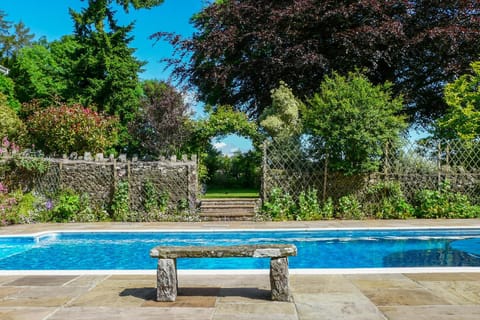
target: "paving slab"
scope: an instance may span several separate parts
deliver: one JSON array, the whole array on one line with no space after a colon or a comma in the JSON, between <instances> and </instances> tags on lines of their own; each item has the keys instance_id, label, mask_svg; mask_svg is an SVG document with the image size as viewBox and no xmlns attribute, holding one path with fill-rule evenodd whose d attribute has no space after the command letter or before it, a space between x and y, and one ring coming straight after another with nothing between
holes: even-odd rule
<instances>
[{"instance_id":1,"label":"paving slab","mask_svg":"<svg viewBox=\"0 0 480 320\"><path fill-rule=\"evenodd\" d=\"M450 304L447 300L426 289L392 289L389 288L385 289L362 290L366 297L372 301L375 305L380 306L409 305L409 306L420 305L446 305Z\"/></svg>"},{"instance_id":2,"label":"paving slab","mask_svg":"<svg viewBox=\"0 0 480 320\"><path fill-rule=\"evenodd\" d=\"M30 307L10 308L6 308L0 307L0 319L5 320L43 320L47 318L47 316L55 312L56 308L34 308Z\"/></svg>"},{"instance_id":3,"label":"paving slab","mask_svg":"<svg viewBox=\"0 0 480 320\"><path fill-rule=\"evenodd\" d=\"M42 286L40 287L27 287L17 292L0 299L0 307L21 307L25 306L32 307L56 307L64 305L73 299L88 291L88 288L70 287L50 287Z\"/></svg>"},{"instance_id":4,"label":"paving slab","mask_svg":"<svg viewBox=\"0 0 480 320\"><path fill-rule=\"evenodd\" d=\"M343 293L356 292L359 290L351 283L353 282L341 275L318 275L314 277L307 275L290 275L290 281L291 289L293 293Z\"/></svg>"},{"instance_id":5,"label":"paving slab","mask_svg":"<svg viewBox=\"0 0 480 320\"><path fill-rule=\"evenodd\" d=\"M294 298L299 320L336 320L340 319L349 320L385 320L385 318L375 305L364 296L358 293L321 293L317 294L294 294Z\"/></svg>"},{"instance_id":6,"label":"paving slab","mask_svg":"<svg viewBox=\"0 0 480 320\"><path fill-rule=\"evenodd\" d=\"M446 306L396 306L380 307L380 309L386 316L390 320L434 320L476 320L480 319L480 306L456 306L448 305Z\"/></svg>"},{"instance_id":7,"label":"paving slab","mask_svg":"<svg viewBox=\"0 0 480 320\"><path fill-rule=\"evenodd\" d=\"M216 306L214 315L212 319L215 320L222 320L226 319L233 320L276 320L280 319L285 320L298 320L296 309L294 303L282 302L268 302L266 303L244 303L240 304L236 303L221 303Z\"/></svg>"},{"instance_id":8,"label":"paving slab","mask_svg":"<svg viewBox=\"0 0 480 320\"><path fill-rule=\"evenodd\" d=\"M155 320L164 319L187 320L195 319L196 320L211 320L214 310L213 308L121 308L117 307L113 308L105 307L74 307L61 309L52 316L47 319L50 320L96 320L100 319L105 320Z\"/></svg>"},{"instance_id":9,"label":"paving slab","mask_svg":"<svg viewBox=\"0 0 480 320\"><path fill-rule=\"evenodd\" d=\"M405 276L415 281L480 281L480 273L463 273L413 273L405 274Z\"/></svg>"},{"instance_id":10,"label":"paving slab","mask_svg":"<svg viewBox=\"0 0 480 320\"><path fill-rule=\"evenodd\" d=\"M12 286L62 286L73 280L79 276L55 276L25 276L6 283L7 285ZM54 271L51 272L54 273Z\"/></svg>"},{"instance_id":11,"label":"paving slab","mask_svg":"<svg viewBox=\"0 0 480 320\"><path fill-rule=\"evenodd\" d=\"M476 304L480 305L480 281L421 281L422 286L435 293L435 295L440 296L451 304L462 305L469 305Z\"/></svg>"}]
</instances>

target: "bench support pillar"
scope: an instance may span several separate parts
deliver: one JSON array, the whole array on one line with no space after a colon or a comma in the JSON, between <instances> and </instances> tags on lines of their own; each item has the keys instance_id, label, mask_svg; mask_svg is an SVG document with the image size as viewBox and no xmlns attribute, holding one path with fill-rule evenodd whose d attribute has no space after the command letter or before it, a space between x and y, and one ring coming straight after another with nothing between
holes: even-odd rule
<instances>
[{"instance_id":1,"label":"bench support pillar","mask_svg":"<svg viewBox=\"0 0 480 320\"><path fill-rule=\"evenodd\" d=\"M178 285L176 259L158 259L157 276L157 301L168 302L174 302L176 298L178 289Z\"/></svg>"},{"instance_id":2,"label":"bench support pillar","mask_svg":"<svg viewBox=\"0 0 480 320\"><path fill-rule=\"evenodd\" d=\"M289 285L288 257L281 257L279 258L271 258L270 265L270 274L271 294L272 300L277 301L285 301L289 302L293 300L290 292Z\"/></svg>"}]
</instances>

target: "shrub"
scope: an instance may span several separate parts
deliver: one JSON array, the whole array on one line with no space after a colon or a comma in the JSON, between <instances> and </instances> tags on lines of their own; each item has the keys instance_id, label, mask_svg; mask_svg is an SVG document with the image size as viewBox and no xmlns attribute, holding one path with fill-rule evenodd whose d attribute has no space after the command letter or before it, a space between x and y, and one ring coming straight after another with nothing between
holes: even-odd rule
<instances>
[{"instance_id":1,"label":"shrub","mask_svg":"<svg viewBox=\"0 0 480 320\"><path fill-rule=\"evenodd\" d=\"M57 222L68 222L72 220L73 216L79 212L81 207L80 202L80 196L71 190L64 190L57 195L55 200L53 209L51 213L51 220Z\"/></svg>"},{"instance_id":2,"label":"shrub","mask_svg":"<svg viewBox=\"0 0 480 320\"><path fill-rule=\"evenodd\" d=\"M292 220L294 217L296 207L295 203L289 193L285 193L281 188L273 188L268 201L264 202L262 211L267 214L268 214L275 220L281 220L283 221L288 220Z\"/></svg>"},{"instance_id":3,"label":"shrub","mask_svg":"<svg viewBox=\"0 0 480 320\"><path fill-rule=\"evenodd\" d=\"M367 189L363 209L365 214L371 217L379 219L404 219L411 218L413 215L414 209L407 201L398 182L391 182L381 182L374 185Z\"/></svg>"},{"instance_id":4,"label":"shrub","mask_svg":"<svg viewBox=\"0 0 480 320\"><path fill-rule=\"evenodd\" d=\"M463 194L454 192L451 189L449 181L445 181L441 186L439 190L422 190L417 193L415 197L416 205L415 215L419 218L467 218L480 217L480 206L475 206L471 204L467 196Z\"/></svg>"},{"instance_id":5,"label":"shrub","mask_svg":"<svg viewBox=\"0 0 480 320\"><path fill-rule=\"evenodd\" d=\"M90 109L77 105L70 106L62 105L59 107L51 107L37 111L27 119L27 125L31 136L37 147L48 153L67 154L73 152L81 153L86 152L104 152L113 147L117 142L117 134L118 122L117 118L105 116Z\"/></svg>"},{"instance_id":6,"label":"shrub","mask_svg":"<svg viewBox=\"0 0 480 320\"><path fill-rule=\"evenodd\" d=\"M129 196L129 186L128 181L121 181L117 184L112 200L111 207L112 217L114 221L128 221L130 217Z\"/></svg>"},{"instance_id":7,"label":"shrub","mask_svg":"<svg viewBox=\"0 0 480 320\"><path fill-rule=\"evenodd\" d=\"M347 195L349 196L344 196L339 199L336 208L336 216L341 219L352 219L359 220L365 218L364 212L362 211L362 207L358 199L355 195Z\"/></svg>"},{"instance_id":8,"label":"shrub","mask_svg":"<svg viewBox=\"0 0 480 320\"><path fill-rule=\"evenodd\" d=\"M296 220L318 220L323 218L320 206L318 202L318 194L317 190L313 188L308 190L307 192L303 191L300 194L298 200L298 211L296 215Z\"/></svg>"},{"instance_id":9,"label":"shrub","mask_svg":"<svg viewBox=\"0 0 480 320\"><path fill-rule=\"evenodd\" d=\"M18 143L22 143L25 142L26 136L26 131L24 123L20 119L15 112L7 105L5 96L0 93L0 139L7 138Z\"/></svg>"}]
</instances>

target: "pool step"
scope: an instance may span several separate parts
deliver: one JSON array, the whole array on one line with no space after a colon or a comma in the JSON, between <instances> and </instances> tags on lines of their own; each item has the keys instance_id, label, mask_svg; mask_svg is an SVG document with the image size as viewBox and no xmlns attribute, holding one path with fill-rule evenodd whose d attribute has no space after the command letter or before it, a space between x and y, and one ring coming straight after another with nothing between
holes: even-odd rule
<instances>
[{"instance_id":1,"label":"pool step","mask_svg":"<svg viewBox=\"0 0 480 320\"><path fill-rule=\"evenodd\" d=\"M209 221L214 220L253 220L259 207L260 201L258 198L240 198L238 199L232 198L226 199L202 199L200 205L200 219Z\"/></svg>"}]
</instances>

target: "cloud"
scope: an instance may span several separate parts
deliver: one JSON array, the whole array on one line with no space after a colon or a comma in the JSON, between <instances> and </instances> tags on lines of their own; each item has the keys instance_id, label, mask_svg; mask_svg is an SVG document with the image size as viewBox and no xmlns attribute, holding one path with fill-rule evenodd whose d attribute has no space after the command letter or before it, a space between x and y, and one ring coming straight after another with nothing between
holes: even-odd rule
<instances>
[{"instance_id":1,"label":"cloud","mask_svg":"<svg viewBox=\"0 0 480 320\"><path fill-rule=\"evenodd\" d=\"M213 144L214 148L221 151L221 150L227 146L227 144L223 142L218 142Z\"/></svg>"}]
</instances>

